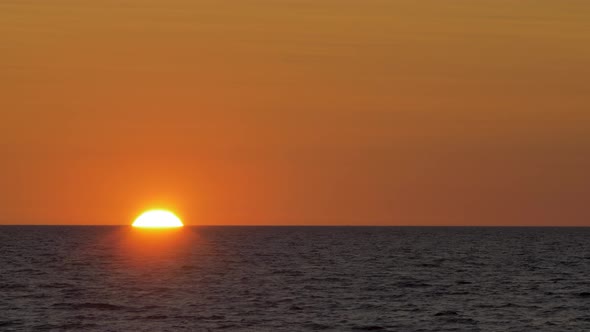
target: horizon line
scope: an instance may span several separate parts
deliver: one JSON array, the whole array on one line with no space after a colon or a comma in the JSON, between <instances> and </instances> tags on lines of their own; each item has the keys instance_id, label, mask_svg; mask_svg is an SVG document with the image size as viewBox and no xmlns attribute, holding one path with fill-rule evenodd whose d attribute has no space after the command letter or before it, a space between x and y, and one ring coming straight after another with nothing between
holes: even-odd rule
<instances>
[{"instance_id":1,"label":"horizon line","mask_svg":"<svg viewBox=\"0 0 590 332\"><path fill-rule=\"evenodd\" d=\"M223 224L219 225L211 224L202 224L200 225L184 225L184 227L390 227L419 228L423 227L436 228L589 228L590 225L353 225L341 224L343 225L325 224L312 225L304 224L279 224L275 225L263 224ZM132 227L132 224L0 224L0 227L10 227L15 226L36 227Z\"/></svg>"}]
</instances>

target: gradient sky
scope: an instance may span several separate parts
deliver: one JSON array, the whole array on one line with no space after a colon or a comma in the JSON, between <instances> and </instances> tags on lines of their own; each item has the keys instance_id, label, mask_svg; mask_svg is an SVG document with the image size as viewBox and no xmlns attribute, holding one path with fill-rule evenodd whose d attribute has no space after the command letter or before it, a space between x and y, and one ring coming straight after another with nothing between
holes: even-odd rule
<instances>
[{"instance_id":1,"label":"gradient sky","mask_svg":"<svg viewBox=\"0 0 590 332\"><path fill-rule=\"evenodd\" d=\"M142 210L153 207L171 207L189 224L494 225L590 225L590 0L139 0L0 0L0 224L127 224Z\"/></svg>"}]
</instances>

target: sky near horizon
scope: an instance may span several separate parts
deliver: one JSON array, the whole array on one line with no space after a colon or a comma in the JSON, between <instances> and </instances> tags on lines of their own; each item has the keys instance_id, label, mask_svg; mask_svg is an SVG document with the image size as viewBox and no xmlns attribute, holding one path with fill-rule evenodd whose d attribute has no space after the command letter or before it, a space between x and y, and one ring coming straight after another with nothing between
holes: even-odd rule
<instances>
[{"instance_id":1,"label":"sky near horizon","mask_svg":"<svg viewBox=\"0 0 590 332\"><path fill-rule=\"evenodd\" d=\"M128 224L142 210L161 206L176 211L187 224L410 225L590 225L590 2L586 0L233 0L53 0L0 0L0 224Z\"/></svg>"}]
</instances>

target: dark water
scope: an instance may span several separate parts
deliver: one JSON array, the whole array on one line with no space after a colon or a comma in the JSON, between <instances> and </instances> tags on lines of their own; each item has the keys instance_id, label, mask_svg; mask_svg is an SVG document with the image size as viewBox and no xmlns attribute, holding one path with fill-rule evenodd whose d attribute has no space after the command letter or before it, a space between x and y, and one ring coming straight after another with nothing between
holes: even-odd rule
<instances>
[{"instance_id":1,"label":"dark water","mask_svg":"<svg viewBox=\"0 0 590 332\"><path fill-rule=\"evenodd\" d=\"M167 232L143 232L126 227L0 227L0 331L204 331L213 330L242 331L522 331L590 331L590 229L560 228L405 228L206 227Z\"/></svg>"}]
</instances>

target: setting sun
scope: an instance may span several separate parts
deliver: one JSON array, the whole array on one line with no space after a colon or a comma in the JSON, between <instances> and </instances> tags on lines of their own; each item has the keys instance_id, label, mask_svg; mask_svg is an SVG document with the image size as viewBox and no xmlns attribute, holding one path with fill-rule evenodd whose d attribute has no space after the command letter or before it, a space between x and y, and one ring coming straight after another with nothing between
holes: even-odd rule
<instances>
[{"instance_id":1,"label":"setting sun","mask_svg":"<svg viewBox=\"0 0 590 332\"><path fill-rule=\"evenodd\" d=\"M184 226L181 220L173 213L169 211L163 210L151 210L141 214L132 224L133 227L142 228L176 228Z\"/></svg>"}]
</instances>

